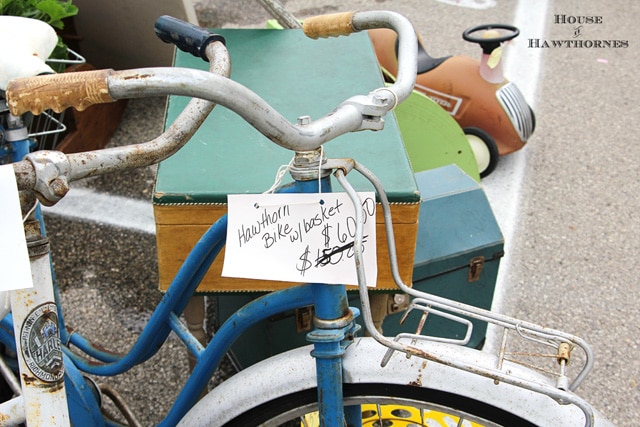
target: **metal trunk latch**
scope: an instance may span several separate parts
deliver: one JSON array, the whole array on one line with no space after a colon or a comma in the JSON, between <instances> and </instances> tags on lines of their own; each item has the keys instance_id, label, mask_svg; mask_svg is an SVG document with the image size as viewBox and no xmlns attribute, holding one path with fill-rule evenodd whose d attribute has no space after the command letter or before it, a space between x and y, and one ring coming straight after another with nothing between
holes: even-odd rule
<instances>
[{"instance_id":1,"label":"metal trunk latch","mask_svg":"<svg viewBox=\"0 0 640 427\"><path fill-rule=\"evenodd\" d=\"M484 266L485 258L484 256L479 256L471 259L469 265L468 278L468 282L474 282L479 280Z\"/></svg>"},{"instance_id":2,"label":"metal trunk latch","mask_svg":"<svg viewBox=\"0 0 640 427\"><path fill-rule=\"evenodd\" d=\"M298 333L309 331L311 330L314 312L313 306L305 306L307 307L302 307L295 310L295 317L296 329Z\"/></svg>"}]
</instances>

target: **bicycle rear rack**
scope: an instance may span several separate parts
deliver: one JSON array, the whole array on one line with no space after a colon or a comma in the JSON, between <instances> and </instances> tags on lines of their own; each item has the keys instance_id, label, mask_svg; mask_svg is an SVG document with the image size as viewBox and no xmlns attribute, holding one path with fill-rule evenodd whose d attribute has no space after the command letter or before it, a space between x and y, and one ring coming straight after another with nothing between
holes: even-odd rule
<instances>
[{"instance_id":1,"label":"bicycle rear rack","mask_svg":"<svg viewBox=\"0 0 640 427\"><path fill-rule=\"evenodd\" d=\"M436 342L443 342L460 345L467 345L473 329L473 325L467 318L472 318L503 328L502 339L498 354L498 370L505 360L525 366L551 376L555 377L556 387L561 390L574 391L588 374L593 365L593 353L588 344L578 337L559 331L553 330L471 306L467 306L431 295L419 291L415 293L423 293L422 297L414 298L407 309L403 319L412 311L417 310L423 312L420 323L415 333L401 333L393 339L397 342L403 339L411 339L412 345L421 340ZM427 314L440 316L467 326L466 333L463 339L449 338L424 334L423 331ZM554 349L554 353L542 351L507 351L507 343L511 332L515 332L519 338ZM584 356L582 369L572 382L567 375L566 368L571 360L572 352L576 347L580 348ZM526 357L541 360L555 359L558 367L554 370L525 361ZM395 350L390 348L382 363L384 367Z\"/></svg>"},{"instance_id":2,"label":"bicycle rear rack","mask_svg":"<svg viewBox=\"0 0 640 427\"><path fill-rule=\"evenodd\" d=\"M344 176L353 168L366 177L375 188L383 210L392 274L397 285L402 292L414 298L406 312L419 310L424 313L415 333L402 333L392 339L384 336L376 330L372 318L361 252L356 250L356 265L358 269L359 293L362 305L362 315L366 328L373 338L389 349L381 362L383 368L397 350L409 356L416 356L492 379L496 384L503 382L548 396L561 404L574 404L584 413L586 426L593 425L594 411L588 403L573 393L593 368L593 353L589 345L581 338L558 330L547 328L477 307L444 298L414 289L402 283L398 268L390 207L383 188L378 178L361 164L355 162L336 171L335 176L356 206L360 205L358 196ZM440 342L463 345L468 342L473 326L466 318L476 319L503 330L503 340L497 355L495 366L487 366L480 363L458 359L450 353L421 348L418 344L422 342ZM426 335L422 331L427 314L441 316L467 326L465 338L458 340ZM507 351L508 332L515 332L524 342L555 348L555 354L536 351ZM540 379L518 377L505 367L505 361L520 364L544 374ZM568 377L566 368L571 358L571 353L576 347L582 349L582 367L572 380ZM520 359L533 358L537 361L555 359L558 366L555 371ZM356 222L360 227L356 231L355 249L361 248L362 224L362 213L356 209Z\"/></svg>"}]
</instances>

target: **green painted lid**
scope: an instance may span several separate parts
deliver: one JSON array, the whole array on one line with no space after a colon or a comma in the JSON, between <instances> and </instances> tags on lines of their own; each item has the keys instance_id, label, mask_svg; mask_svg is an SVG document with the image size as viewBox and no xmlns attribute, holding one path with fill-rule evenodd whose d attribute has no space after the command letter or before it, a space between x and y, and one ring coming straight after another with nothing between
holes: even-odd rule
<instances>
[{"instance_id":1,"label":"green painted lid","mask_svg":"<svg viewBox=\"0 0 640 427\"><path fill-rule=\"evenodd\" d=\"M413 275L414 282L468 265L472 258L482 254L486 260L499 259L503 254L504 239L486 195L480 184L470 177L456 165L449 165L421 172L415 174L423 201L420 208Z\"/></svg>"},{"instance_id":2,"label":"green painted lid","mask_svg":"<svg viewBox=\"0 0 640 427\"><path fill-rule=\"evenodd\" d=\"M330 112L341 102L354 95L365 94L384 85L368 35L361 33L345 37L316 40L308 39L300 30L224 29L215 31L226 37L232 63L232 79L250 88L278 110L286 118L294 124L299 116L308 115L316 119ZM176 154L159 165L153 201L158 204L189 203L226 203L226 194L261 193L271 186L279 166L289 163L293 153L272 143L233 112L221 106L217 106L190 142ZM391 201L415 203L421 200L395 117L389 113L385 118L385 128L381 131L364 131L344 135L326 144L324 150L327 157L352 157L373 171L381 180ZM206 69L209 64L188 54L178 51L175 57L175 66L201 69ZM166 114L166 125L170 125L189 100L182 97L170 97ZM348 177L357 190L364 191L372 188L360 175L353 171ZM334 182L333 190L338 191L339 185Z\"/></svg>"}]
</instances>

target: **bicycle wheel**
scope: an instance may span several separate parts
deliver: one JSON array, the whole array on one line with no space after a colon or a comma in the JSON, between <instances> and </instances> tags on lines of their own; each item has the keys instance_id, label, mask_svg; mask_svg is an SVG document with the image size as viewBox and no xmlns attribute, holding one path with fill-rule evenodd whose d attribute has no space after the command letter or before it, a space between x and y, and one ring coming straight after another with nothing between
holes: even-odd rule
<instances>
[{"instance_id":1,"label":"bicycle wheel","mask_svg":"<svg viewBox=\"0 0 640 427\"><path fill-rule=\"evenodd\" d=\"M348 347L343 359L343 391L346 405L362 405L364 426L376 427L455 426L475 427L480 426L528 426L535 425L585 427L584 413L575 405L562 405L545 395L440 364L415 357L408 358L401 354L395 354L384 368L379 365L387 349L370 338L358 338ZM188 412L180 422L180 426L298 426L315 427L313 419L317 400L315 366L310 347L303 347L268 358L240 372L213 389ZM449 354L457 359L487 366L497 366L495 356L474 349L442 343L424 343L424 350L431 354ZM503 367L521 379L538 379L541 375L526 368L505 361ZM596 426L602 427L611 425L595 410Z\"/></svg>"},{"instance_id":2,"label":"bicycle wheel","mask_svg":"<svg viewBox=\"0 0 640 427\"><path fill-rule=\"evenodd\" d=\"M344 405L361 405L362 421L363 427L386 427L403 426L408 427L463 426L467 427L496 426L531 426L535 425L518 416L486 403L445 392L408 385L386 384L382 383L370 384L345 384L344 393ZM315 427L319 426L316 403L317 399L317 389L308 389L262 404L226 423L224 427L249 426L302 426Z\"/></svg>"}]
</instances>

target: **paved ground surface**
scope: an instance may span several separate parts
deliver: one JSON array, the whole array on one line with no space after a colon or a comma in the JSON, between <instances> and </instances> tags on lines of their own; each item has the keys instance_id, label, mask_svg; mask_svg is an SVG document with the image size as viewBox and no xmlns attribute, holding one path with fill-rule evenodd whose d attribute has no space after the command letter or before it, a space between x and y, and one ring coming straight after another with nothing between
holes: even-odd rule
<instances>
[{"instance_id":1,"label":"paved ground surface","mask_svg":"<svg viewBox=\"0 0 640 427\"><path fill-rule=\"evenodd\" d=\"M537 130L526 149L503 160L485 185L505 234L507 256L502 263L497 305L504 312L577 334L591 343L597 358L594 371L579 391L619 426L633 426L640 415L638 340L640 319L637 300L640 291L635 257L640 253L636 212L640 209L639 146L632 137L637 129L639 85L632 74L640 60L636 43L640 35L634 18L640 15L640 3L568 0L526 2L506 1L429 1L417 0L337 1L287 0L286 5L297 17L355 9L391 9L410 16L433 56L457 53L477 55L477 49L460 40L464 28L486 22L515 23L520 9L527 29L510 48L509 54L519 55L524 65L512 64L510 78L532 92L527 94L537 113ZM155 238L147 231L149 218L142 215L136 230L84 220L69 222L54 214L49 216L56 265L63 288L63 298L69 305L69 323L117 348L126 349L141 329L159 295L156 289ZM145 425L157 422L188 372L180 346L172 339L160 356L125 377L116 387L129 399ZM268 15L252 0L207 0L196 3L199 19L206 26L262 26ZM126 116L112 143L119 144L150 139L162 129L164 100L131 101ZM134 199L147 206L153 186L153 167L124 176L95 179L84 184L88 189ZM529 48L529 39L575 39L586 40L629 40L629 48L586 49L574 48ZM603 24L554 24L555 14L602 16ZM529 25L533 19L543 19L542 27ZM470 9L463 4L492 7Z\"/></svg>"}]
</instances>

